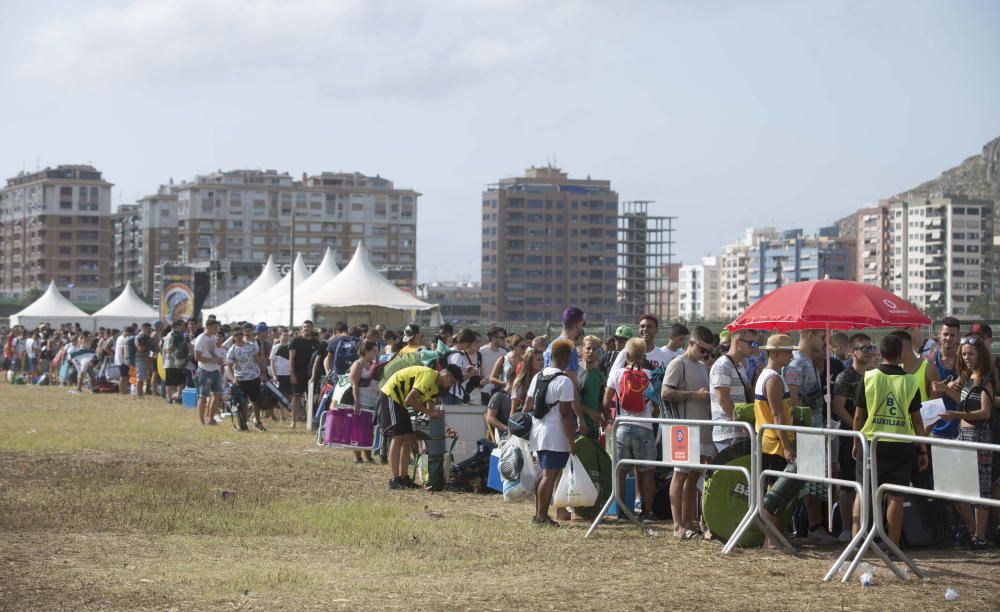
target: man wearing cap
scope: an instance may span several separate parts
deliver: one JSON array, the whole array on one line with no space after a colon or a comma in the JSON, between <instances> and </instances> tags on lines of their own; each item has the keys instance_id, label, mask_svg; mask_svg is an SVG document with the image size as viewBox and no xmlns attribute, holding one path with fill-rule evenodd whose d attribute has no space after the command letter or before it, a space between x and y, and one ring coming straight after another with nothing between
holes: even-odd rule
<instances>
[{"instance_id":1,"label":"man wearing cap","mask_svg":"<svg viewBox=\"0 0 1000 612\"><path fill-rule=\"evenodd\" d=\"M418 325L411 323L404 328L402 340L405 344L398 353L403 354L418 351L422 348L422 335ZM450 338L444 341L448 343Z\"/></svg>"},{"instance_id":2,"label":"man wearing cap","mask_svg":"<svg viewBox=\"0 0 1000 612\"><path fill-rule=\"evenodd\" d=\"M783 334L777 334L768 338L766 345L762 349L768 357L766 366L760 373L755 386L754 400L755 426L758 433L763 424L792 425L790 392L779 372L791 362L795 347L790 336ZM795 460L795 452L793 444L794 434L783 431L765 430L761 437L762 470L783 471L787 465ZM768 477L768 491L774 482L775 477ZM771 515L770 518L777 527L779 517ZM766 546L773 547L768 538Z\"/></svg>"},{"instance_id":3,"label":"man wearing cap","mask_svg":"<svg viewBox=\"0 0 1000 612\"><path fill-rule=\"evenodd\" d=\"M573 410L576 416L577 428L578 433L582 435L587 432L585 419L580 406L580 390L578 384L580 380L580 368L578 352L576 346L577 341L583 336L584 327L586 323L583 311L576 307L570 307L565 309L562 315L562 331L558 339L566 339L573 343L573 347L568 365L564 370L564 374L572 380L574 392ZM551 362L552 345L551 344L544 350L544 368L552 367Z\"/></svg>"},{"instance_id":4,"label":"man wearing cap","mask_svg":"<svg viewBox=\"0 0 1000 612\"><path fill-rule=\"evenodd\" d=\"M619 353L623 351L628 340L635 336L633 328L627 325L622 325L616 328L612 339L614 343L614 350L607 350L601 361L600 368L606 377L608 375Z\"/></svg>"},{"instance_id":5,"label":"man wearing cap","mask_svg":"<svg viewBox=\"0 0 1000 612\"><path fill-rule=\"evenodd\" d=\"M897 337L890 335L883 338L879 348L883 365L866 373L863 385L858 387L855 400L854 430L862 432L870 442L875 432L922 436L926 435L920 413L921 403L916 380L901 368L903 342ZM922 471L928 466L928 451L925 444L885 440L877 446L876 453L879 483L909 486L914 464ZM887 497L886 519L890 538L896 545L900 542L903 514L903 495L891 492ZM855 498L853 534L857 534L860 528L861 500ZM857 482L862 482L864 464L858 461L856 468ZM857 460L858 446L854 439L853 456Z\"/></svg>"}]
</instances>

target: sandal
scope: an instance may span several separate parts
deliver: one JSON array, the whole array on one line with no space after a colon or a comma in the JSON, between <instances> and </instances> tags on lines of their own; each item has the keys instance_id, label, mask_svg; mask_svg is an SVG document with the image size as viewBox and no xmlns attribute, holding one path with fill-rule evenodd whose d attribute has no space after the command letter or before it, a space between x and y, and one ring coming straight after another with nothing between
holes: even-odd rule
<instances>
[{"instance_id":1,"label":"sandal","mask_svg":"<svg viewBox=\"0 0 1000 612\"><path fill-rule=\"evenodd\" d=\"M693 529L687 529L680 538L685 541L692 540L702 539L703 535L699 532Z\"/></svg>"}]
</instances>

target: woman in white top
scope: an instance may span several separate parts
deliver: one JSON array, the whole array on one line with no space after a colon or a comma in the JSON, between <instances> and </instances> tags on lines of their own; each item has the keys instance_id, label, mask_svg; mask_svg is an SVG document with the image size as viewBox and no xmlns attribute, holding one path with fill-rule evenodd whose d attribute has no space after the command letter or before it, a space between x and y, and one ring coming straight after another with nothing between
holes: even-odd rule
<instances>
[{"instance_id":1,"label":"woman in white top","mask_svg":"<svg viewBox=\"0 0 1000 612\"><path fill-rule=\"evenodd\" d=\"M360 344L360 357L351 366L348 373L352 388L355 412L358 415L363 409L372 412L377 412L378 396L379 390L377 381L372 379L370 371L378 356L378 344L371 340L366 340ZM356 463L362 463L362 451L354 451ZM373 462L371 451L364 451L365 460Z\"/></svg>"},{"instance_id":2,"label":"woman in white top","mask_svg":"<svg viewBox=\"0 0 1000 612\"><path fill-rule=\"evenodd\" d=\"M521 336L517 334L512 334L508 339L508 353L501 358L497 360L490 374L490 383L497 386L496 388L509 390L508 386L513 382L517 366L523 362L525 351L530 347L530 342L526 340Z\"/></svg>"}]
</instances>

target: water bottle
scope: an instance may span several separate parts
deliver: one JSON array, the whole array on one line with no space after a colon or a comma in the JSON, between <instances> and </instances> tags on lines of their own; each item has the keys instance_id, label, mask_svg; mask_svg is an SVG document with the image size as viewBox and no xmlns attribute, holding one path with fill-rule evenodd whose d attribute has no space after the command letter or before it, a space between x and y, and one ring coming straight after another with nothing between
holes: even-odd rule
<instances>
[{"instance_id":1,"label":"water bottle","mask_svg":"<svg viewBox=\"0 0 1000 612\"><path fill-rule=\"evenodd\" d=\"M945 597L946 601L955 601L959 599L959 595L957 591L952 587L948 587L945 592Z\"/></svg>"},{"instance_id":2,"label":"water bottle","mask_svg":"<svg viewBox=\"0 0 1000 612\"><path fill-rule=\"evenodd\" d=\"M860 577L860 582L862 586L866 588L872 586L873 582L873 574L870 572L864 572Z\"/></svg>"}]
</instances>

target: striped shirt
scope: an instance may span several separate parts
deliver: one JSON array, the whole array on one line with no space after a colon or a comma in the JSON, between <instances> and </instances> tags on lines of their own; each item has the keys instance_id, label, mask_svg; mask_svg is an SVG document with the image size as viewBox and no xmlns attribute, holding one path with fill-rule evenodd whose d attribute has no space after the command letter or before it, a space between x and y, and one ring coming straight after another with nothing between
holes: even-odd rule
<instances>
[{"instance_id":1,"label":"striped shirt","mask_svg":"<svg viewBox=\"0 0 1000 612\"><path fill-rule=\"evenodd\" d=\"M428 367L416 365L401 369L392 375L381 387L381 391L402 407L406 405L406 398L415 388L421 395L421 401L425 403L435 401L439 392L437 381L438 371Z\"/></svg>"}]
</instances>

